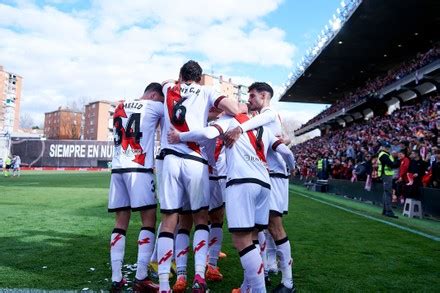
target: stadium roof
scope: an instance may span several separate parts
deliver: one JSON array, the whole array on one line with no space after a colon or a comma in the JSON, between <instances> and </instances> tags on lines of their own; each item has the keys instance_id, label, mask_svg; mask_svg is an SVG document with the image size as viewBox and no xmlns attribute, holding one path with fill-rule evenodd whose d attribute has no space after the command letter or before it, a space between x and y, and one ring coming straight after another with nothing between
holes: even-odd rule
<instances>
[{"instance_id":1,"label":"stadium roof","mask_svg":"<svg viewBox=\"0 0 440 293\"><path fill-rule=\"evenodd\" d=\"M436 42L440 41L440 1L436 0L364 0L350 18L346 22L335 37L328 44L321 53L296 81L289 87L279 100L289 102L322 103L334 103L337 99L361 86L369 79L385 74L389 70L400 63L415 57L417 53L428 51Z\"/></svg>"}]
</instances>

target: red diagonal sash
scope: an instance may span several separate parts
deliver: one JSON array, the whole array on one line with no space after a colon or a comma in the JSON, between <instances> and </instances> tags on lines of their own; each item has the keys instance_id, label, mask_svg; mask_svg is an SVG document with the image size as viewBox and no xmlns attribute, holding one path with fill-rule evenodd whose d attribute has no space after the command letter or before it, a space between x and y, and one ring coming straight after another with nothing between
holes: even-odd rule
<instances>
[{"instance_id":1,"label":"red diagonal sash","mask_svg":"<svg viewBox=\"0 0 440 293\"><path fill-rule=\"evenodd\" d=\"M261 140L257 141L257 139L255 135L252 130L248 130L250 131L247 131L247 134L251 143L251 144L256 152L257 156L259 157L261 161L266 162L266 160L264 152L264 145L262 141ZM234 118L241 124L249 120L249 117L245 114L237 114Z\"/></svg>"},{"instance_id":2,"label":"red diagonal sash","mask_svg":"<svg viewBox=\"0 0 440 293\"><path fill-rule=\"evenodd\" d=\"M168 88L166 99L166 100L168 111L169 118L171 123L178 131L183 132L188 132L189 128L186 122L186 121L182 124L178 125L174 123L172 118L173 116L173 111L175 104L176 104L181 101L182 98L180 94L180 83L176 83L173 87ZM187 142L188 147L194 151L200 154L202 154L201 153L199 145L193 142Z\"/></svg>"}]
</instances>

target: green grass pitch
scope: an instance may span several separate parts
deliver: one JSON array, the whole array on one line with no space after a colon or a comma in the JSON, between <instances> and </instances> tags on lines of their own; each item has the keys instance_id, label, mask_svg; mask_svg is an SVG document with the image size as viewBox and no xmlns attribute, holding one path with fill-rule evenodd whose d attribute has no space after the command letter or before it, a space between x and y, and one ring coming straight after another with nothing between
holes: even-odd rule
<instances>
[{"instance_id":1,"label":"green grass pitch","mask_svg":"<svg viewBox=\"0 0 440 293\"><path fill-rule=\"evenodd\" d=\"M86 287L96 291L109 288L110 271L109 262L109 237L115 221L106 209L110 173L74 172L24 172L20 178L0 178L0 288L30 288L50 290L80 290ZM291 242L294 261L294 275L299 292L384 291L413 292L418 291L432 292L440 289L440 242L342 210L301 195L314 198L388 221L380 215L380 208L334 196L314 193L295 186L291 188L290 208L289 215L284 219ZM232 246L229 233L225 232L224 251L229 256L218 263L226 279L222 283L208 283L212 292L228 292L241 283L242 272L238 256ZM405 219L401 217L393 223L439 237L440 223L430 220ZM140 224L139 217L135 212L127 234L126 263L133 264L136 260L136 242ZM192 258L189 263L189 271L192 271ZM134 278L134 271L128 278ZM273 281L279 282L279 275Z\"/></svg>"}]
</instances>

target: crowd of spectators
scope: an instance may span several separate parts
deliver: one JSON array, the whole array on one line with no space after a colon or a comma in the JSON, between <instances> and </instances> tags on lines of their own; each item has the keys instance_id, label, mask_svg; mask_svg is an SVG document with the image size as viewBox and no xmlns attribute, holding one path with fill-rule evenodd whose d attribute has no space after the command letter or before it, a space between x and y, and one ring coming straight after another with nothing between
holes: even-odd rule
<instances>
[{"instance_id":1,"label":"crowd of spectators","mask_svg":"<svg viewBox=\"0 0 440 293\"><path fill-rule=\"evenodd\" d=\"M338 100L328 108L324 110L301 127L302 128L312 124L329 115L337 112L343 109L347 109L352 105L361 100L375 93L384 87L405 76L413 72L434 61L440 57L440 44L436 44L435 46L425 53L418 53L415 58L407 62L405 62L394 68L389 70L385 75L372 79L367 80L365 84L353 92L351 92L344 97Z\"/></svg>"},{"instance_id":2,"label":"crowd of spectators","mask_svg":"<svg viewBox=\"0 0 440 293\"><path fill-rule=\"evenodd\" d=\"M426 186L440 188L440 96L437 94L430 97L425 97L403 106L389 115L372 117L369 121L356 122L342 129L330 130L327 134L311 139L292 148L297 160L298 174L302 179L309 180L316 178L325 179L331 178L362 181L379 180L377 172L378 168L377 157L381 144L386 141L391 144L391 153L395 158L400 160L400 168L395 171L396 195L403 197L417 197L417 193L420 186ZM367 189L369 184L365 184Z\"/></svg>"}]
</instances>

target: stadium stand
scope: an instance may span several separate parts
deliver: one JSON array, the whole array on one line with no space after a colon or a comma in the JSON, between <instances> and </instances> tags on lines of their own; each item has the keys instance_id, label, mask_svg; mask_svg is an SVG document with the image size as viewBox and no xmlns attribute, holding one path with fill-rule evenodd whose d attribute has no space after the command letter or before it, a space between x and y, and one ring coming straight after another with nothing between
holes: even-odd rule
<instances>
[{"instance_id":1,"label":"stadium stand","mask_svg":"<svg viewBox=\"0 0 440 293\"><path fill-rule=\"evenodd\" d=\"M326 109L295 131L297 137L319 128L322 135L292 147L297 160L297 176L303 182L313 182L315 186L328 181L328 186L323 190L377 202L381 201L382 187L379 183L377 157L381 142L388 141L392 146L391 152L400 152L401 169L395 171L394 190L395 199L400 198L402 205L405 197L420 198L430 214L440 216L440 200L438 196L440 185L440 141L439 137L440 123L440 31L435 28L440 26L440 19L433 9L440 8L439 1L425 0L416 2L392 0L388 1L371 0L359 2L356 8L331 37L320 36L326 43L322 49L318 41L319 54L311 58L309 64L299 63L279 101L331 104ZM316 52L314 47L308 52Z\"/></svg>"}]
</instances>

